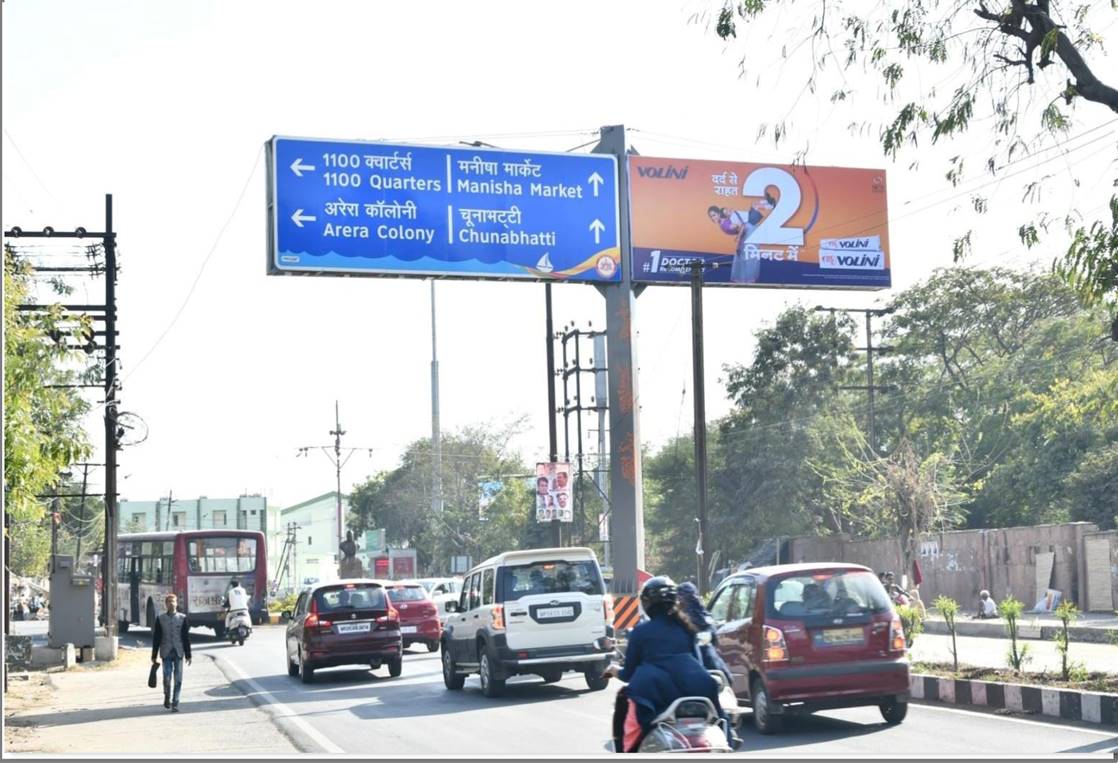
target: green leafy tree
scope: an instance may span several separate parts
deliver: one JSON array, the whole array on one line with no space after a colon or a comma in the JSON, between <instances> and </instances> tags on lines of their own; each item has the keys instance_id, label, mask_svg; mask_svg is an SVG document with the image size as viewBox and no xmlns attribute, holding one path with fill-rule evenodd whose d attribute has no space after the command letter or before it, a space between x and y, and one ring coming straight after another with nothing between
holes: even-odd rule
<instances>
[{"instance_id":1,"label":"green leafy tree","mask_svg":"<svg viewBox=\"0 0 1118 763\"><path fill-rule=\"evenodd\" d=\"M43 520L46 508L39 495L50 493L66 467L84 457L90 450L80 420L89 407L73 390L56 386L73 380L76 373L66 368L76 355L65 347L68 339L78 340L82 332L89 330L89 320L65 321L60 305L23 313L17 307L33 302L29 265L19 258L12 247L4 246L4 450L5 508L13 524L11 569L18 574L37 575L44 573L49 546L49 530Z\"/></svg>"},{"instance_id":2,"label":"green leafy tree","mask_svg":"<svg viewBox=\"0 0 1118 763\"><path fill-rule=\"evenodd\" d=\"M1075 107L1095 107L1100 114L1118 112L1118 91L1092 68L1089 58L1103 47L1103 37L1095 24L1108 18L1097 6L1042 0L983 0L946 4L925 0L873 4L831 0L792 6L791 0L721 0L713 29L724 41L736 37L739 25L754 28L763 17L778 14L773 34L788 41L780 55L807 64L801 97L782 121L762 127L778 141L788 136L788 120L796 120L797 108L812 109L802 94L827 95L834 106L847 104L859 114L851 129L858 134L875 131L884 155L895 158L907 151L925 153L929 144L949 145L976 126L991 136L982 155L963 148L948 159L945 176L955 187L972 177L975 166L984 175L1008 179L1019 172L1021 159L1039 150L1057 148L1068 140ZM1109 221L1086 222L1096 210L1066 214L1059 207L1026 213L1017 232L1025 245L1034 245L1060 216L1073 242L1055 267L1086 298L1107 301L1118 310L1118 197L1111 196ZM746 45L741 60L742 73L771 70L772 60ZM878 100L887 114L879 123L864 121L865 101ZM960 231L953 248L957 262L969 253L971 231ZM1024 186L1023 202L1042 198L1043 179L1030 179ZM987 201L974 186L969 200L977 214L986 210ZM1107 143L1095 151L1110 157L1113 146Z\"/></svg>"}]
</instances>

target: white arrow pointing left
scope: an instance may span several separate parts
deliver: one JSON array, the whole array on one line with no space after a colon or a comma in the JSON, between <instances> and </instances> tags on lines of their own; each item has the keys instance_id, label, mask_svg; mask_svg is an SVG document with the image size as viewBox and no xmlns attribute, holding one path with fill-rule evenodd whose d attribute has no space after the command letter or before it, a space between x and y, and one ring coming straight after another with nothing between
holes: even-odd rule
<instances>
[{"instance_id":1,"label":"white arrow pointing left","mask_svg":"<svg viewBox=\"0 0 1118 763\"><path fill-rule=\"evenodd\" d=\"M302 177L302 172L307 171L314 171L316 166L310 165L302 164L302 158L298 157L290 166L290 168L297 177Z\"/></svg>"},{"instance_id":2,"label":"white arrow pointing left","mask_svg":"<svg viewBox=\"0 0 1118 763\"><path fill-rule=\"evenodd\" d=\"M590 230L594 231L596 245L600 243L601 232L605 230L605 225L600 220L596 219L589 226Z\"/></svg>"},{"instance_id":3,"label":"white arrow pointing left","mask_svg":"<svg viewBox=\"0 0 1118 763\"><path fill-rule=\"evenodd\" d=\"M302 222L315 222L317 217L303 214L303 209L300 208L295 211L291 218L294 223L299 227L304 227Z\"/></svg>"},{"instance_id":4,"label":"white arrow pointing left","mask_svg":"<svg viewBox=\"0 0 1118 763\"><path fill-rule=\"evenodd\" d=\"M600 186L604 183L604 179L595 171L588 179L588 181L593 187L593 196L598 198Z\"/></svg>"}]
</instances>

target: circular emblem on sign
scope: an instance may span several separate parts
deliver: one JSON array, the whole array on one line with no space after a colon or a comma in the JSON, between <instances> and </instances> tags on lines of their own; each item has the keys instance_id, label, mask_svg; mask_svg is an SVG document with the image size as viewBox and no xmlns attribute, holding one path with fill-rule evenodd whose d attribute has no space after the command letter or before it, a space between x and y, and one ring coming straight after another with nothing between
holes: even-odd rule
<instances>
[{"instance_id":1,"label":"circular emblem on sign","mask_svg":"<svg viewBox=\"0 0 1118 763\"><path fill-rule=\"evenodd\" d=\"M609 278L615 274L617 266L613 258L607 255L606 255L599 258L596 264L596 268L599 275L605 278Z\"/></svg>"}]
</instances>

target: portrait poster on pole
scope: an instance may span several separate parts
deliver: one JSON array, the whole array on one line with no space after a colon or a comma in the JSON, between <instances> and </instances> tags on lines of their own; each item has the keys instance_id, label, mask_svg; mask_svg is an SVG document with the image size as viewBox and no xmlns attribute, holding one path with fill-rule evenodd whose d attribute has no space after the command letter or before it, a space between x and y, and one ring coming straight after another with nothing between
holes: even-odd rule
<instances>
[{"instance_id":1,"label":"portrait poster on pole","mask_svg":"<svg viewBox=\"0 0 1118 763\"><path fill-rule=\"evenodd\" d=\"M571 470L569 462L545 462L536 464L536 518L538 522L549 522L555 520L569 523L573 521L573 505L570 475Z\"/></svg>"}]
</instances>

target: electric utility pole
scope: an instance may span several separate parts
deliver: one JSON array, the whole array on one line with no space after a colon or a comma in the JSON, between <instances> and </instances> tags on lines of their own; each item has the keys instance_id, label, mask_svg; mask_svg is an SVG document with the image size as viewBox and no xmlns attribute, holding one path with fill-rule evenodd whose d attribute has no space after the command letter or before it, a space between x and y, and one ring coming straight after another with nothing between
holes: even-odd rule
<instances>
[{"instance_id":1,"label":"electric utility pole","mask_svg":"<svg viewBox=\"0 0 1118 763\"><path fill-rule=\"evenodd\" d=\"M865 348L855 348L856 351L864 351L866 355L866 385L855 385L839 387L846 390L864 390L868 392L868 438L871 452L877 456L877 446L875 420L875 391L889 391L893 389L893 385L875 385L874 381L873 362L874 353L886 353L894 348L883 346L874 347L872 343L872 327L871 322L873 317L883 317L895 312L895 308L868 309L840 308L817 306L813 309L817 312L830 312L833 318L835 312L854 313L862 313L865 317L866 344Z\"/></svg>"},{"instance_id":2,"label":"electric utility pole","mask_svg":"<svg viewBox=\"0 0 1118 763\"><path fill-rule=\"evenodd\" d=\"M298 447L298 455L306 456L310 450L316 448L322 450L331 461L335 468L336 484L336 510L337 536L339 545L344 539L344 533L342 507L341 476L342 469L355 452L365 450L371 458L373 448L365 446L342 448L341 437L347 433L341 428L340 421L339 404L336 399L335 406L335 428L328 433L334 437L333 445L311 446ZM342 458L343 450L347 454Z\"/></svg>"}]
</instances>

